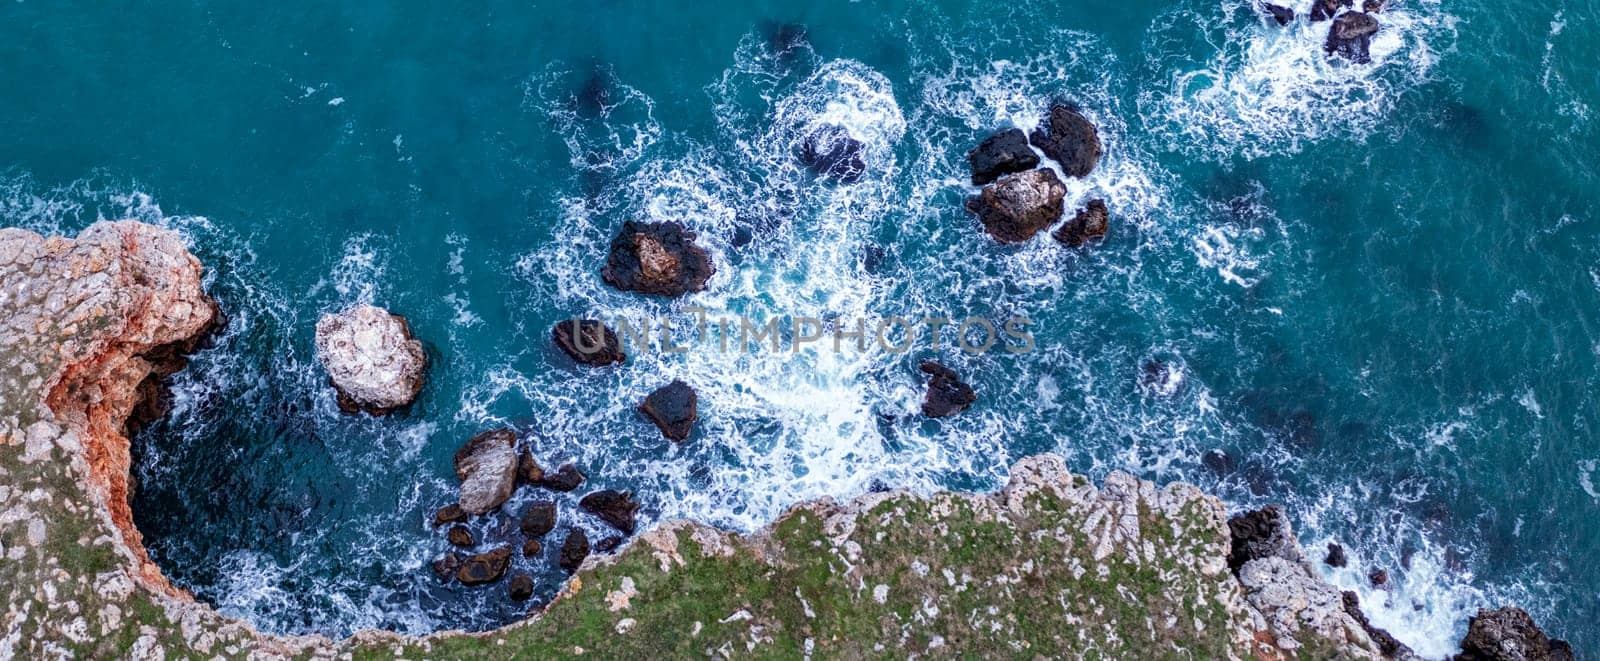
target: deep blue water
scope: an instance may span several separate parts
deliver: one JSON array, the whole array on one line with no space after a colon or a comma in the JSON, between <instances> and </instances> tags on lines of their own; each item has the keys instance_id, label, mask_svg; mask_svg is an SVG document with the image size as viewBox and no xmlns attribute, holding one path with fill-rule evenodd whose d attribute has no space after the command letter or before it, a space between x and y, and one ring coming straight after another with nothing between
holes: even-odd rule
<instances>
[{"instance_id":1,"label":"deep blue water","mask_svg":"<svg viewBox=\"0 0 1600 661\"><path fill-rule=\"evenodd\" d=\"M137 8L23 1L0 7L0 223L72 233L98 218L135 217L181 229L209 268L210 286L231 318L227 333L177 380L174 417L139 438L135 512L154 557L175 580L226 611L280 632L494 627L521 613L501 590L441 586L426 567L446 546L426 517L454 496L451 453L472 434L500 424L522 428L547 465L574 459L598 486L635 489L650 521L686 516L748 531L802 498L854 496L874 487L994 489L1018 457L1053 450L1092 476L1121 468L1158 481L1190 480L1245 506L1286 502L1308 546L1344 542L1354 562L1329 578L1360 590L1372 619L1427 655L1451 650L1477 606L1518 603L1582 651L1600 650L1600 440L1600 364L1600 137L1591 114L1600 94L1596 3L1394 1L1364 67L1323 57L1324 24L1277 27L1240 1L1122 3L758 2L733 5L343 3L342 8L171 3ZM722 314L835 317L1021 315L1035 319L1036 352L966 356L958 352L635 355L623 369L578 371L547 342L551 323L577 314L692 319L672 303L612 291L598 278L608 239L628 219L680 221L698 232L720 268L707 291L684 300ZM994 130L1035 125L1053 99L1076 101L1100 127L1107 155L1088 179L1069 181L1069 207L1104 196L1113 216L1106 243L1076 252L1043 237L1017 247L992 243L965 211L965 150ZM339 415L311 348L318 315L364 300L407 314L434 362L421 401L406 414L378 420ZM796 141L820 124L841 124L867 145L868 175L851 187L816 181L793 160ZM703 420L688 444L670 445L632 410L644 394L675 377L700 390ZM981 398L967 413L938 423L920 419L919 359L937 356L970 378ZM1184 383L1170 398L1139 391L1140 363L1154 357L1176 366ZM559 587L547 555L516 565L541 577L537 603ZM563 497L563 524L604 530ZM1216 471L1200 461L1207 450L1227 451L1233 465ZM1393 590L1366 587L1368 569L1387 569ZM600 110L586 113L586 91L605 90Z\"/></svg>"}]
</instances>

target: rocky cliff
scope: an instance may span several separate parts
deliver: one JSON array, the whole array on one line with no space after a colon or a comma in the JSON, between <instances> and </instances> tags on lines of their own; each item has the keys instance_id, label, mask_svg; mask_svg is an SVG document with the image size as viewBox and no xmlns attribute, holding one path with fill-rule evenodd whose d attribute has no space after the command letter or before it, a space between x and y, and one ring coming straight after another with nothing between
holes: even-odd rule
<instances>
[{"instance_id":1,"label":"rocky cliff","mask_svg":"<svg viewBox=\"0 0 1600 661\"><path fill-rule=\"evenodd\" d=\"M417 638L370 631L342 641L268 635L216 612L170 585L144 555L128 506L128 425L159 411L159 379L177 368L217 316L201 285L201 267L175 235L134 222L98 223L71 240L0 229L0 553L0 658L421 658L663 655L797 658L951 656L1154 658L1375 658L1381 648L1295 551L1247 559L1237 576L1230 566L1232 542L1224 504L1186 484L1159 487L1118 472L1097 487L1049 455L1018 462L1008 486L995 494L874 494L844 505L825 500L799 505L757 535L739 536L684 521L661 525L612 557L590 559L552 606L522 622L484 634L448 632Z\"/></svg>"}]
</instances>

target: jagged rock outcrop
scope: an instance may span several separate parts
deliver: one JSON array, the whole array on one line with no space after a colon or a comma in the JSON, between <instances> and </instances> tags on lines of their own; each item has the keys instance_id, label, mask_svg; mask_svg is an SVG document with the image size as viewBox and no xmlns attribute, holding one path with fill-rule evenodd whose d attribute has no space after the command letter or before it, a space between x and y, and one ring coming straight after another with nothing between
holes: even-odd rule
<instances>
[{"instance_id":1,"label":"jagged rock outcrop","mask_svg":"<svg viewBox=\"0 0 1600 661\"><path fill-rule=\"evenodd\" d=\"M931 418L940 418L952 416L964 410L977 400L975 390L963 381L954 371L935 361L923 361L919 367L920 371L931 376L922 406L922 413Z\"/></svg>"},{"instance_id":2,"label":"jagged rock outcrop","mask_svg":"<svg viewBox=\"0 0 1600 661\"><path fill-rule=\"evenodd\" d=\"M696 234L676 222L644 223L628 221L622 227L611 243L606 265L602 268L602 278L608 284L621 290L665 297L675 297L702 290L716 270L707 252L696 243Z\"/></svg>"},{"instance_id":3,"label":"jagged rock outcrop","mask_svg":"<svg viewBox=\"0 0 1600 661\"><path fill-rule=\"evenodd\" d=\"M572 319L558 322L552 330L552 339L561 350L578 363L596 367L623 363L626 357L618 337L613 330L598 320Z\"/></svg>"},{"instance_id":4,"label":"jagged rock outcrop","mask_svg":"<svg viewBox=\"0 0 1600 661\"><path fill-rule=\"evenodd\" d=\"M980 193L967 201L966 208L974 214L993 238L1004 243L1024 242L1056 221L1062 214L1066 190L1064 185L1052 170L1036 169L1003 177L984 187Z\"/></svg>"},{"instance_id":5,"label":"jagged rock outcrop","mask_svg":"<svg viewBox=\"0 0 1600 661\"><path fill-rule=\"evenodd\" d=\"M420 342L413 337L407 319L371 305L358 305L338 313L323 315L316 324L315 337L317 355L337 393L340 408L348 412L365 411L374 415L383 415L412 404L423 385L426 367L426 355Z\"/></svg>"},{"instance_id":6,"label":"jagged rock outcrop","mask_svg":"<svg viewBox=\"0 0 1600 661\"><path fill-rule=\"evenodd\" d=\"M802 142L799 155L799 161L818 176L842 184L851 184L859 181L866 171L866 165L864 157L865 145L851 136L845 127L830 124L819 127L806 136Z\"/></svg>"},{"instance_id":7,"label":"jagged rock outcrop","mask_svg":"<svg viewBox=\"0 0 1600 661\"><path fill-rule=\"evenodd\" d=\"M1057 103L1050 108L1047 116L1040 126L1030 133L1030 142L1050 158L1058 163L1067 177L1082 178L1091 173L1098 164L1103 150L1097 128L1076 107L1069 104Z\"/></svg>"},{"instance_id":8,"label":"jagged rock outcrop","mask_svg":"<svg viewBox=\"0 0 1600 661\"><path fill-rule=\"evenodd\" d=\"M1078 211L1075 216L1055 231L1052 236L1058 241L1070 247L1080 247L1089 242L1103 240L1108 231L1109 225L1109 210L1104 200L1094 199L1087 202L1086 206Z\"/></svg>"},{"instance_id":9,"label":"jagged rock outcrop","mask_svg":"<svg viewBox=\"0 0 1600 661\"><path fill-rule=\"evenodd\" d=\"M1550 638L1525 610L1514 607L1504 607L1496 610L1481 609L1471 618L1467 635L1462 639L1462 652L1455 657L1455 661L1570 661L1575 658L1570 645L1562 640Z\"/></svg>"},{"instance_id":10,"label":"jagged rock outcrop","mask_svg":"<svg viewBox=\"0 0 1600 661\"><path fill-rule=\"evenodd\" d=\"M635 515L640 506L634 499L632 493L627 491L602 490L584 496L580 501L580 507L600 518L619 530L630 535L635 532Z\"/></svg>"},{"instance_id":11,"label":"jagged rock outcrop","mask_svg":"<svg viewBox=\"0 0 1600 661\"><path fill-rule=\"evenodd\" d=\"M498 507L510 497L515 488L519 461L516 451L516 434L507 428L482 433L472 438L456 452L454 457L455 473L460 480L459 505L469 515L482 515Z\"/></svg>"},{"instance_id":12,"label":"jagged rock outcrop","mask_svg":"<svg viewBox=\"0 0 1600 661\"><path fill-rule=\"evenodd\" d=\"M689 437L698 418L698 396L692 387L680 380L674 381L651 392L640 405L639 410L655 424L665 438L675 441L684 441Z\"/></svg>"},{"instance_id":13,"label":"jagged rock outcrop","mask_svg":"<svg viewBox=\"0 0 1600 661\"><path fill-rule=\"evenodd\" d=\"M1031 170L1041 162L1030 146L1026 135L1019 129L1013 128L991 135L966 154L971 172L971 180L974 185L985 185L1004 175Z\"/></svg>"},{"instance_id":14,"label":"jagged rock outcrop","mask_svg":"<svg viewBox=\"0 0 1600 661\"><path fill-rule=\"evenodd\" d=\"M1351 11L1339 15L1331 24L1324 46L1325 53L1336 54L1358 64L1370 63L1370 44L1372 37L1379 29L1379 22L1371 14Z\"/></svg>"}]
</instances>

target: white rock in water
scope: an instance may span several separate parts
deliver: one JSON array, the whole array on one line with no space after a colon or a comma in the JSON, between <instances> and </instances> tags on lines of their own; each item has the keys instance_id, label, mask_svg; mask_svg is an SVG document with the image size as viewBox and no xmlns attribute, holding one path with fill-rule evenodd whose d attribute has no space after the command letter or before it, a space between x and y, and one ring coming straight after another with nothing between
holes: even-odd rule
<instances>
[{"instance_id":1,"label":"white rock in water","mask_svg":"<svg viewBox=\"0 0 1600 661\"><path fill-rule=\"evenodd\" d=\"M362 409L377 416L412 403L423 385L426 357L421 343L412 336L406 319L381 308L362 304L336 314L325 314L316 325L316 345L318 356L340 396L340 407L348 411Z\"/></svg>"}]
</instances>

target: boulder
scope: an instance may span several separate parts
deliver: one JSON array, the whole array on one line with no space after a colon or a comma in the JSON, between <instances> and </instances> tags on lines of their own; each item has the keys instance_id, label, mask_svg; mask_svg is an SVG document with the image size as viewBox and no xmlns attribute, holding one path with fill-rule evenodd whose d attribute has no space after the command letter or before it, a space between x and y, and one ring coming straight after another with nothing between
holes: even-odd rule
<instances>
[{"instance_id":1,"label":"boulder","mask_svg":"<svg viewBox=\"0 0 1600 661\"><path fill-rule=\"evenodd\" d=\"M976 394L970 386L962 381L954 371L934 361L923 361L919 369L924 373L929 374L931 378L922 408L924 415L934 418L949 417L964 410L976 400Z\"/></svg>"},{"instance_id":2,"label":"boulder","mask_svg":"<svg viewBox=\"0 0 1600 661\"><path fill-rule=\"evenodd\" d=\"M448 530L447 539L451 545L461 547L471 547L476 543L474 537L469 528L463 525L458 524L453 526Z\"/></svg>"},{"instance_id":3,"label":"boulder","mask_svg":"<svg viewBox=\"0 0 1600 661\"><path fill-rule=\"evenodd\" d=\"M483 553L473 555L466 558L462 563L456 575L458 581L464 585L472 586L493 582L500 579L506 572L509 566L511 554L511 549L502 547Z\"/></svg>"},{"instance_id":4,"label":"boulder","mask_svg":"<svg viewBox=\"0 0 1600 661\"><path fill-rule=\"evenodd\" d=\"M1084 178L1095 169L1102 154L1102 147L1096 127L1072 105L1057 103L1052 106L1045 121L1030 134L1030 142L1047 156L1059 163L1064 174L1070 177Z\"/></svg>"},{"instance_id":5,"label":"boulder","mask_svg":"<svg viewBox=\"0 0 1600 661\"><path fill-rule=\"evenodd\" d=\"M543 537L555 527L557 520L557 506L555 502L541 500L530 504L521 516L520 527L523 534L532 539L538 539Z\"/></svg>"},{"instance_id":6,"label":"boulder","mask_svg":"<svg viewBox=\"0 0 1600 661\"><path fill-rule=\"evenodd\" d=\"M1327 547L1327 553L1324 559L1325 564L1331 567L1338 568L1345 568L1348 564L1348 558L1343 548L1339 544L1330 542Z\"/></svg>"},{"instance_id":7,"label":"boulder","mask_svg":"<svg viewBox=\"0 0 1600 661\"><path fill-rule=\"evenodd\" d=\"M1389 576L1386 570L1380 569L1374 569L1369 572L1369 581L1373 587L1382 588L1387 588L1389 581Z\"/></svg>"},{"instance_id":8,"label":"boulder","mask_svg":"<svg viewBox=\"0 0 1600 661\"><path fill-rule=\"evenodd\" d=\"M1526 611L1515 607L1504 607L1497 610L1480 609L1470 621L1468 632L1461 642L1461 653L1454 657L1456 661L1568 661L1575 658L1570 645L1563 640L1553 639L1541 630Z\"/></svg>"},{"instance_id":9,"label":"boulder","mask_svg":"<svg viewBox=\"0 0 1600 661\"><path fill-rule=\"evenodd\" d=\"M1269 3L1263 3L1262 7L1279 26L1286 25L1294 21L1295 17L1295 13L1293 9L1275 4Z\"/></svg>"},{"instance_id":10,"label":"boulder","mask_svg":"<svg viewBox=\"0 0 1600 661\"><path fill-rule=\"evenodd\" d=\"M627 221L611 242L607 262L602 271L603 281L617 289L664 297L675 297L702 290L715 270L707 252L695 242L696 235L677 222L645 223Z\"/></svg>"},{"instance_id":11,"label":"boulder","mask_svg":"<svg viewBox=\"0 0 1600 661\"><path fill-rule=\"evenodd\" d=\"M556 491L569 492L576 489L585 480L585 475L572 464L568 463L563 465L553 472L546 472L541 484L545 488Z\"/></svg>"},{"instance_id":12,"label":"boulder","mask_svg":"<svg viewBox=\"0 0 1600 661\"><path fill-rule=\"evenodd\" d=\"M652 421L666 438L676 441L682 441L688 438L697 420L698 399L695 390L680 380L675 380L669 384L659 388L649 394L640 406L640 411Z\"/></svg>"},{"instance_id":13,"label":"boulder","mask_svg":"<svg viewBox=\"0 0 1600 661\"><path fill-rule=\"evenodd\" d=\"M542 550L542 543L534 539L524 540L522 550L524 557L532 557L538 555Z\"/></svg>"},{"instance_id":14,"label":"boulder","mask_svg":"<svg viewBox=\"0 0 1600 661\"><path fill-rule=\"evenodd\" d=\"M1309 13L1309 22L1317 22L1327 20L1332 18L1338 14L1341 8L1349 8L1353 6L1353 0L1313 0L1312 6Z\"/></svg>"},{"instance_id":15,"label":"boulder","mask_svg":"<svg viewBox=\"0 0 1600 661\"><path fill-rule=\"evenodd\" d=\"M461 481L459 503L462 510L471 515L481 515L496 508L509 498L515 486L518 460L515 450L516 434L508 429L487 431L472 438L454 454L455 473Z\"/></svg>"},{"instance_id":16,"label":"boulder","mask_svg":"<svg viewBox=\"0 0 1600 661\"><path fill-rule=\"evenodd\" d=\"M434 513L432 525L436 527L440 526L446 523L460 523L468 520L469 516L457 503L453 503L440 508Z\"/></svg>"},{"instance_id":17,"label":"boulder","mask_svg":"<svg viewBox=\"0 0 1600 661\"><path fill-rule=\"evenodd\" d=\"M558 562L559 566L569 572L576 572L590 552L590 544L586 535L582 529L574 528L569 532L560 549L560 553Z\"/></svg>"},{"instance_id":18,"label":"boulder","mask_svg":"<svg viewBox=\"0 0 1600 661\"><path fill-rule=\"evenodd\" d=\"M534 457L530 449L524 448L519 455L517 473L518 484L537 486L543 482L545 474L543 468Z\"/></svg>"},{"instance_id":19,"label":"boulder","mask_svg":"<svg viewBox=\"0 0 1600 661\"><path fill-rule=\"evenodd\" d=\"M572 319L558 322L552 330L553 341L564 352L578 363L595 367L623 363L626 357L616 334L613 330L597 320Z\"/></svg>"},{"instance_id":20,"label":"boulder","mask_svg":"<svg viewBox=\"0 0 1600 661\"><path fill-rule=\"evenodd\" d=\"M1090 241L1098 241L1103 239L1108 231L1109 213L1106 203L1099 199L1089 200L1084 209L1079 210L1072 219L1065 223L1053 233L1053 237L1058 241L1071 247L1079 247Z\"/></svg>"},{"instance_id":21,"label":"boulder","mask_svg":"<svg viewBox=\"0 0 1600 661\"><path fill-rule=\"evenodd\" d=\"M447 581L454 577L462 564L462 560L460 556L454 552L450 552L432 562L431 566L434 573L439 579Z\"/></svg>"},{"instance_id":22,"label":"boulder","mask_svg":"<svg viewBox=\"0 0 1600 661\"><path fill-rule=\"evenodd\" d=\"M580 501L580 507L600 518L619 530L630 535L635 532L635 515L639 506L629 491L601 490L584 496Z\"/></svg>"},{"instance_id":23,"label":"boulder","mask_svg":"<svg viewBox=\"0 0 1600 661\"><path fill-rule=\"evenodd\" d=\"M852 137L844 127L830 124L814 129L802 142L799 155L800 162L818 176L843 184L852 184L859 180L866 171L863 143Z\"/></svg>"},{"instance_id":24,"label":"boulder","mask_svg":"<svg viewBox=\"0 0 1600 661\"><path fill-rule=\"evenodd\" d=\"M972 175L971 180L974 185L985 185L1004 175L1026 171L1034 168L1039 164L1040 160L1029 144L1026 136L1022 130L1013 128L988 137L966 155Z\"/></svg>"},{"instance_id":25,"label":"boulder","mask_svg":"<svg viewBox=\"0 0 1600 661\"><path fill-rule=\"evenodd\" d=\"M976 215L989 234L999 242L1013 243L1026 241L1061 217L1066 189L1053 170L1037 169L1003 177L984 187L979 195L968 199L966 208Z\"/></svg>"},{"instance_id":26,"label":"boulder","mask_svg":"<svg viewBox=\"0 0 1600 661\"><path fill-rule=\"evenodd\" d=\"M1371 63L1369 49L1371 38L1379 29L1379 23L1371 14L1351 11L1340 15L1331 24L1324 46L1324 51L1331 55L1336 54L1358 64Z\"/></svg>"},{"instance_id":27,"label":"boulder","mask_svg":"<svg viewBox=\"0 0 1600 661\"><path fill-rule=\"evenodd\" d=\"M408 322L402 317L370 305L358 305L338 313L323 315L316 324L315 341L317 355L338 395L339 407L347 412L365 411L373 415L383 415L407 406L414 401L423 385L426 366L426 355L421 343L412 336Z\"/></svg>"},{"instance_id":28,"label":"boulder","mask_svg":"<svg viewBox=\"0 0 1600 661\"><path fill-rule=\"evenodd\" d=\"M1277 505L1269 505L1264 508L1235 515L1228 520L1231 539L1231 547L1227 558L1230 569L1237 575L1242 566L1252 560L1275 557L1297 563L1302 561L1302 556L1288 519L1282 507Z\"/></svg>"},{"instance_id":29,"label":"boulder","mask_svg":"<svg viewBox=\"0 0 1600 661\"><path fill-rule=\"evenodd\" d=\"M509 582L508 589L510 598L515 601L525 601L533 596L534 584L532 577L526 574L519 574L513 576Z\"/></svg>"}]
</instances>

